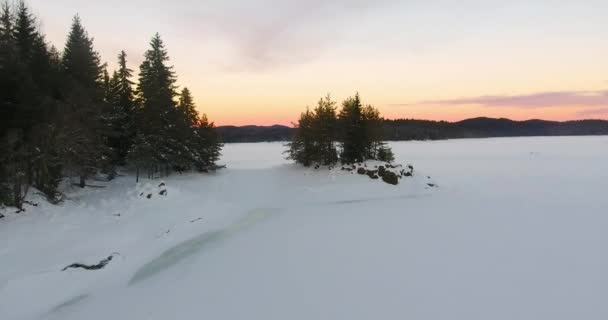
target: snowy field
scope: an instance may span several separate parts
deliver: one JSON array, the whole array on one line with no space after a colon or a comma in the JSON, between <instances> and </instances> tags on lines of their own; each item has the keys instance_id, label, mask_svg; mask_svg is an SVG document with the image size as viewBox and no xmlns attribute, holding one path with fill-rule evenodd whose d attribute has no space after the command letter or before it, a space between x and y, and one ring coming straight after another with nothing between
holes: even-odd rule
<instances>
[{"instance_id":1,"label":"snowy field","mask_svg":"<svg viewBox=\"0 0 608 320\"><path fill-rule=\"evenodd\" d=\"M391 143L399 163L413 163L416 175L393 186L361 176L340 171L301 169L284 161L280 143L226 145L223 161L229 168L213 175L175 175L166 180L168 196L157 195L159 180L136 185L133 177L122 177L110 183L110 188L69 192L69 200L58 207L42 203L20 215L10 214L0 221L0 319L224 319L297 320L418 319L509 320L608 319L608 137L562 137L465 140ZM103 270L61 269L75 262L95 264L113 254L113 259ZM139 196L142 192L155 194L150 200ZM430 180L439 188L427 187Z\"/></svg>"}]
</instances>

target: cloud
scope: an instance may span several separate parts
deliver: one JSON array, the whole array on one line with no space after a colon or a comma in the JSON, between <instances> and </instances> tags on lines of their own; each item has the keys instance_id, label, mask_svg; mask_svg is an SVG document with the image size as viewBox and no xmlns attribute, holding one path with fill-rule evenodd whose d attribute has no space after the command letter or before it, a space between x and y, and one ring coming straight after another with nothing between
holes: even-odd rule
<instances>
[{"instance_id":1,"label":"cloud","mask_svg":"<svg viewBox=\"0 0 608 320\"><path fill-rule=\"evenodd\" d=\"M218 37L226 41L234 50L234 56L227 57L228 63L226 69L233 71L261 71L279 66L305 63L318 57L328 48L338 40L343 32L348 29L350 24L360 22L352 17L360 13L384 6L398 0L311 0L307 1L295 0L276 1L264 0L248 1L226 0L224 1L211 1L202 6L192 6L180 16L179 24L196 37Z\"/></svg>"},{"instance_id":2,"label":"cloud","mask_svg":"<svg viewBox=\"0 0 608 320\"><path fill-rule=\"evenodd\" d=\"M438 105L477 105L487 107L506 107L529 108L547 108L569 106L596 107L608 107L608 91L556 91L552 92L544 92L522 95L492 95L475 97L440 100L424 101L417 104Z\"/></svg>"},{"instance_id":3,"label":"cloud","mask_svg":"<svg viewBox=\"0 0 608 320\"><path fill-rule=\"evenodd\" d=\"M575 113L578 117L595 118L601 117L604 118L608 117L608 107L603 107L605 108L593 108L581 110Z\"/></svg>"}]
</instances>

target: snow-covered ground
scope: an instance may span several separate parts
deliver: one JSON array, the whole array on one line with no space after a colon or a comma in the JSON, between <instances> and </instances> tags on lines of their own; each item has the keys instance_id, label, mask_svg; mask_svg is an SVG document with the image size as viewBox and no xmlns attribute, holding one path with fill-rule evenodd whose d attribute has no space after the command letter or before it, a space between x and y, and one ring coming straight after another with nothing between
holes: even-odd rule
<instances>
[{"instance_id":1,"label":"snow-covered ground","mask_svg":"<svg viewBox=\"0 0 608 320\"><path fill-rule=\"evenodd\" d=\"M229 168L212 175L175 175L165 180L168 196L158 196L160 180L135 185L133 177L120 177L107 188L70 192L70 199L58 207L43 203L21 215L10 214L0 221L0 319L261 319L268 320L331 319L548 319L608 320L608 137L559 137L391 143L399 162L414 164L416 175L395 186L347 172L297 168L283 160L281 143L226 145L223 161ZM113 254L113 259L103 270L61 269L74 262L95 264ZM151 200L139 195L153 193ZM430 180L439 188L427 187Z\"/></svg>"}]
</instances>

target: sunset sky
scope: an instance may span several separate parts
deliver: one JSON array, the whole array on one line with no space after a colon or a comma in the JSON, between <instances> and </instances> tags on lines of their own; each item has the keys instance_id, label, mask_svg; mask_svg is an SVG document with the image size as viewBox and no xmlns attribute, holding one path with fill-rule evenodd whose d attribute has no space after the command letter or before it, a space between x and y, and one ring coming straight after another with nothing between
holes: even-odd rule
<instances>
[{"instance_id":1,"label":"sunset sky","mask_svg":"<svg viewBox=\"0 0 608 320\"><path fill-rule=\"evenodd\" d=\"M41 20L41 26L49 41L62 49L73 15L78 13L105 62L114 68L117 53L123 49L127 52L131 69L137 70L152 34L159 32L164 39L181 86L187 86L193 91L199 109L220 125L267 124L290 124L307 105L314 106L319 98L329 92L338 101L359 91L365 102L377 106L386 118L419 118L441 120L459 120L470 117L485 116L519 119L541 118L558 120L608 117L608 0L535 0L521 1L486 0L482 1L422 0L281 0L174 0L170 1L136 0L83 1L79 0L28 0L29 4Z\"/></svg>"}]
</instances>

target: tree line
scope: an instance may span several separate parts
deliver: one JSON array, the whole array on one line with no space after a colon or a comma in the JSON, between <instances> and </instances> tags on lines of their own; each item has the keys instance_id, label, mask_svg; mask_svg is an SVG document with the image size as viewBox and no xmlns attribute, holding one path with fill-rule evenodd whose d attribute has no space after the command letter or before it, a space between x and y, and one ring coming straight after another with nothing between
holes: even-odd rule
<instances>
[{"instance_id":1,"label":"tree line","mask_svg":"<svg viewBox=\"0 0 608 320\"><path fill-rule=\"evenodd\" d=\"M169 61L168 53L159 34L154 36L140 66L137 83L127 61L127 55L123 50L117 57L118 68L110 74L107 65L103 63L79 17L74 16L64 49L60 51L47 42L31 9L22 1L12 5L5 1L0 7L0 204L22 208L30 187L35 187L51 201L59 200L58 184L66 177L78 177L77 185L85 187L88 179L100 172L112 178L119 166L127 166L136 170L138 180L140 174L150 177L189 170L207 171L215 168L222 146L212 122L196 111L191 92L186 87L178 91L177 77Z\"/></svg>"},{"instance_id":2,"label":"tree line","mask_svg":"<svg viewBox=\"0 0 608 320\"><path fill-rule=\"evenodd\" d=\"M363 105L359 93L343 101L340 111L338 111L337 102L333 101L329 95L320 99L317 106L312 110L308 109L302 113L295 127L295 133L292 141L287 144L287 158L305 166L318 165L326 165L330 166L339 162L346 164L350 164L372 159L389 162L395 160L391 149L384 143L383 134L383 120L378 109L370 105Z\"/></svg>"}]
</instances>

